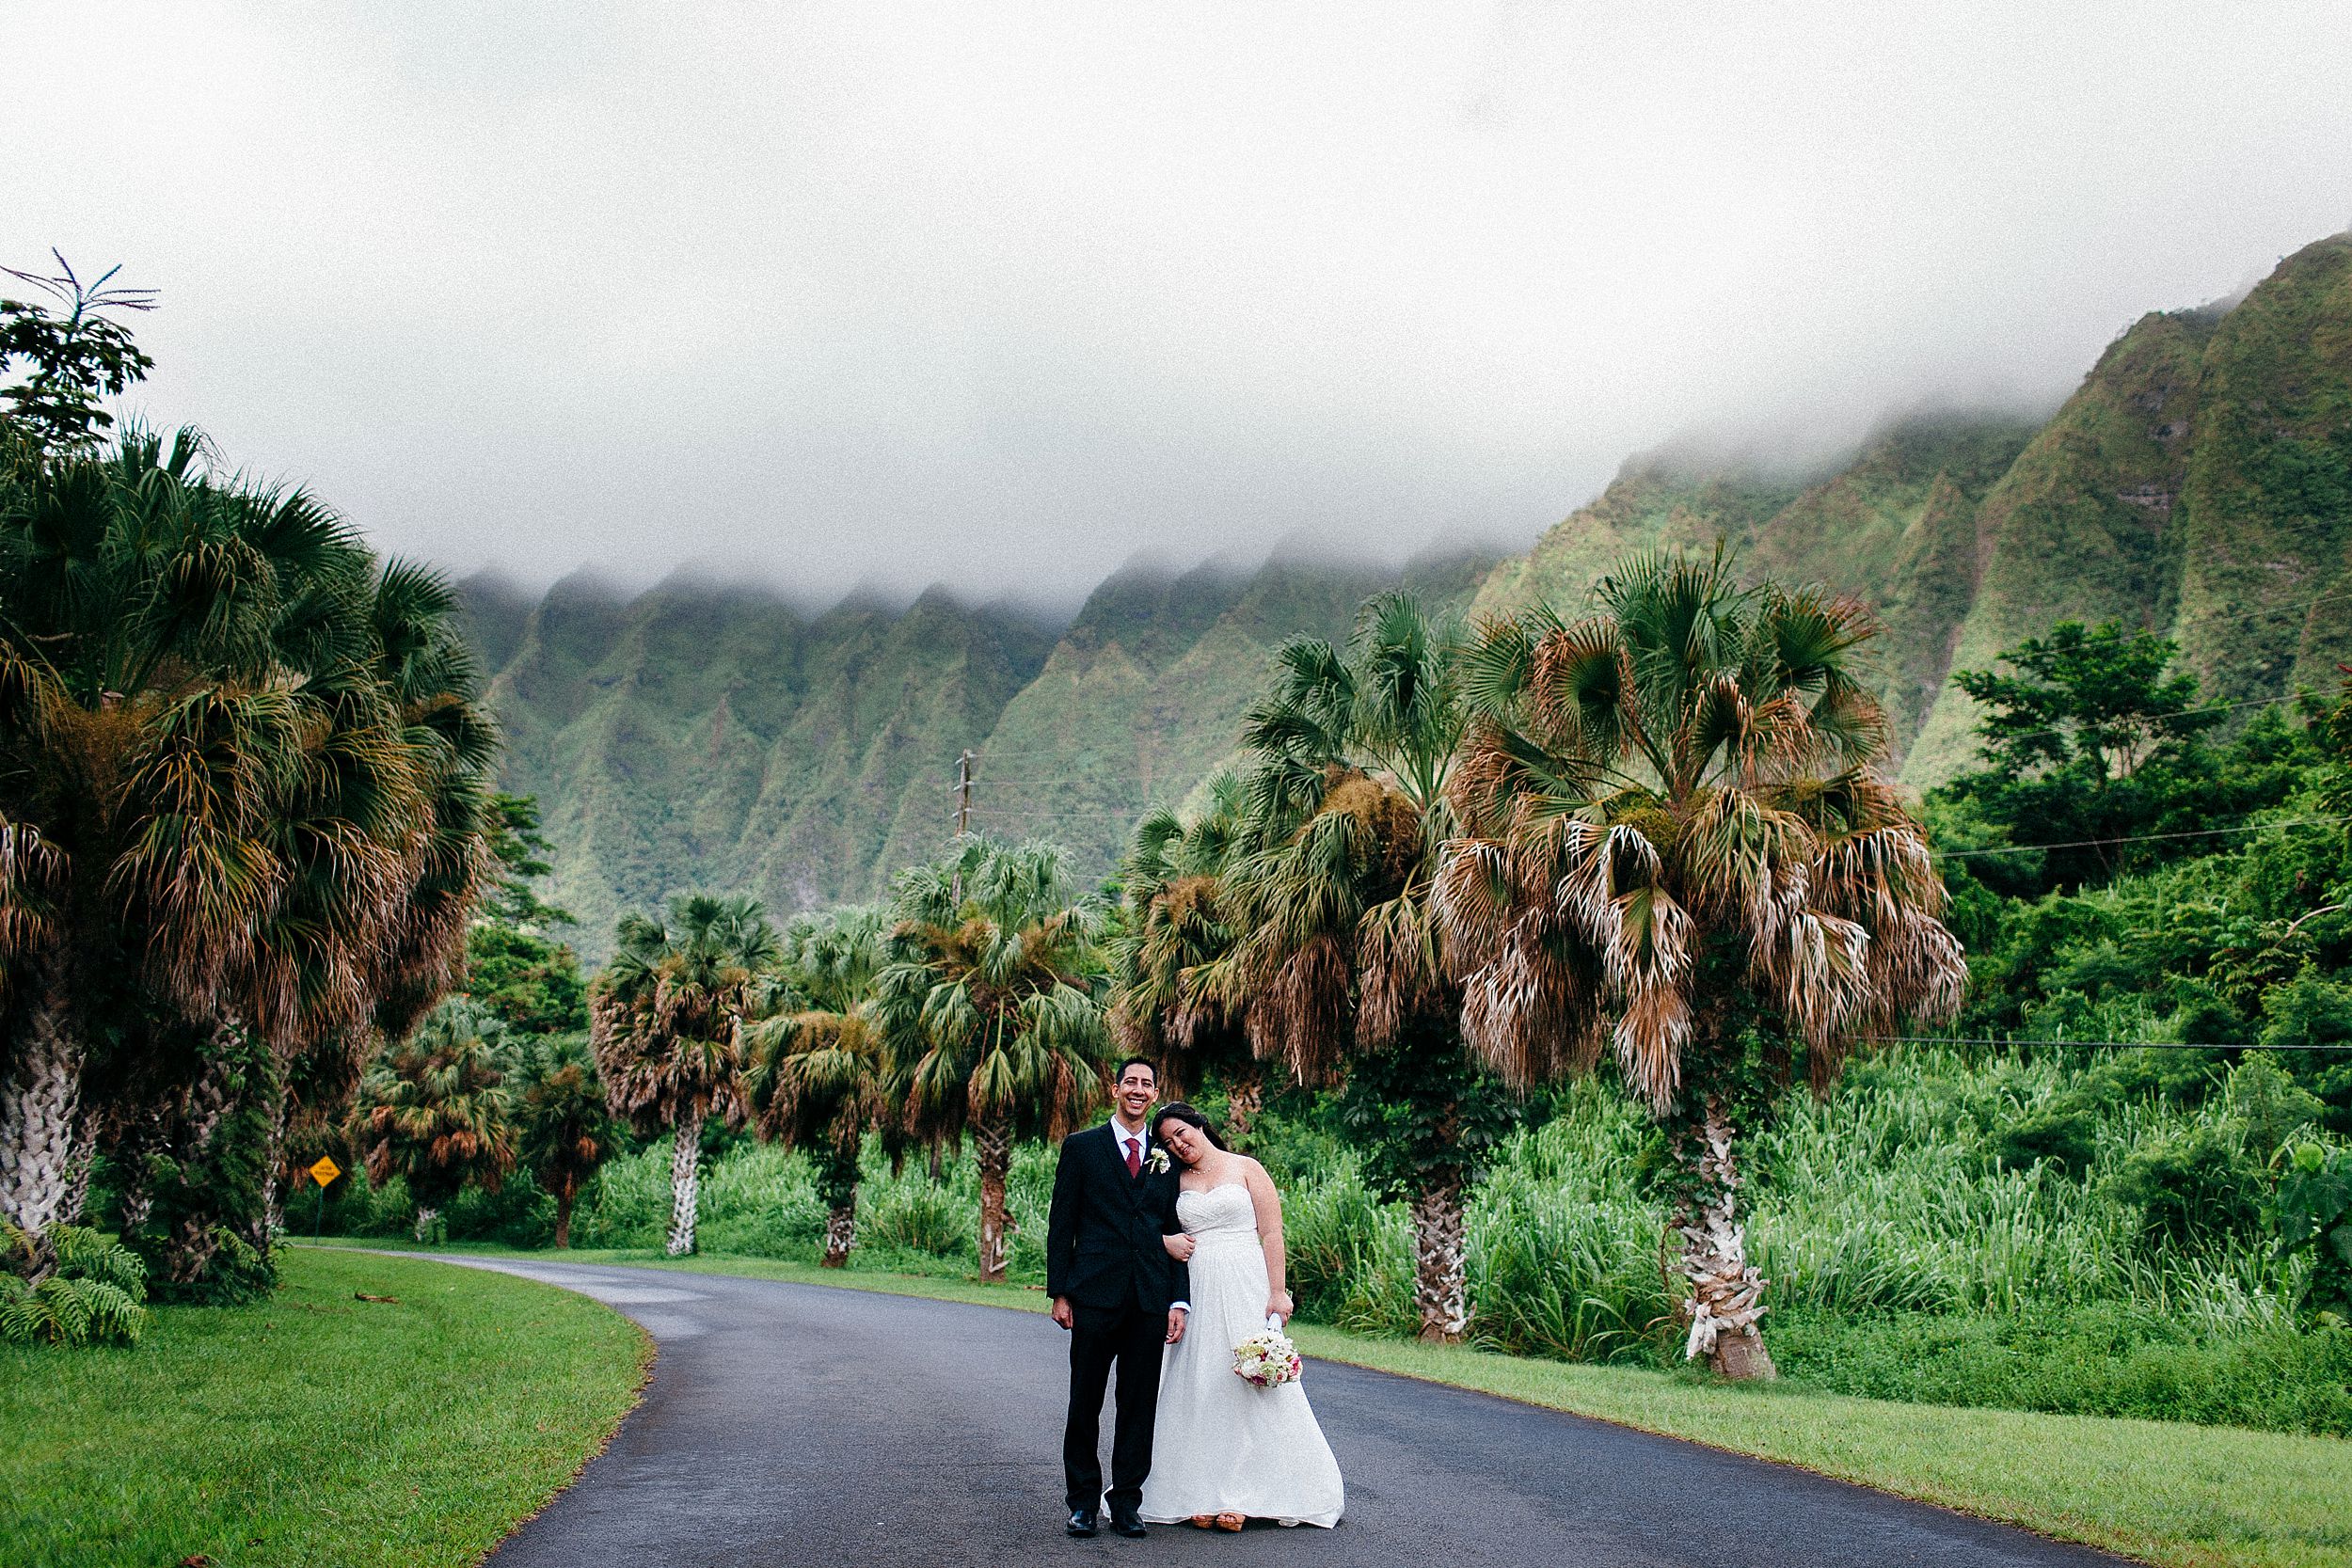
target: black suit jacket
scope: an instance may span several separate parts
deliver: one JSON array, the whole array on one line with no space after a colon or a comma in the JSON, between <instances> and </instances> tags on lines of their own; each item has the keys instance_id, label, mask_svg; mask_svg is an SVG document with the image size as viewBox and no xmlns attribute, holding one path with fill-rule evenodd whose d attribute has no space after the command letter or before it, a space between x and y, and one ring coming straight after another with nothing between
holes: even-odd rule
<instances>
[{"instance_id":1,"label":"black suit jacket","mask_svg":"<svg viewBox=\"0 0 2352 1568\"><path fill-rule=\"evenodd\" d=\"M1180 1183L1175 1168L1156 1174L1148 1167L1131 1180L1108 1122L1071 1135L1061 1145L1050 1213L1047 1250L1049 1293L1092 1308L1113 1309L1131 1305L1148 1312L1165 1312L1171 1304L1188 1297L1188 1266L1168 1256L1160 1238L1183 1229L1175 1211Z\"/></svg>"}]
</instances>

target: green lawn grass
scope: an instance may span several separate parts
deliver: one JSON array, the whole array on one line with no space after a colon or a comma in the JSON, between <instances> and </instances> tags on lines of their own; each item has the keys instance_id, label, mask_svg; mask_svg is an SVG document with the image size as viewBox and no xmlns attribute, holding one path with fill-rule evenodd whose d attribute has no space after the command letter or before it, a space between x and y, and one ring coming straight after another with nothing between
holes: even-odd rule
<instances>
[{"instance_id":1,"label":"green lawn grass","mask_svg":"<svg viewBox=\"0 0 2352 1568\"><path fill-rule=\"evenodd\" d=\"M2157 1563L2186 1568L2352 1568L2352 1444L2337 1439L2158 1422L1906 1404L1815 1392L1791 1386L1729 1386L1691 1376L1634 1369L1576 1365L1356 1336L1300 1323L1293 1335L1310 1355L1494 1394L1774 1460ZM444 1250L589 1264L622 1263L860 1289L1039 1311L1048 1305L1039 1290L737 1257L669 1258L640 1251L537 1252L463 1245Z\"/></svg>"},{"instance_id":2,"label":"green lawn grass","mask_svg":"<svg viewBox=\"0 0 2352 1568\"><path fill-rule=\"evenodd\" d=\"M539 1509L609 1437L636 1399L651 1348L636 1326L601 1305L529 1280L408 1259L297 1247L284 1253L284 1285L269 1301L242 1307L161 1307L136 1347L76 1350L0 1348L0 1563L55 1568L118 1568L204 1559L217 1568L358 1568L474 1563L519 1520ZM397 1298L395 1304L358 1301L358 1293Z\"/></svg>"}]
</instances>

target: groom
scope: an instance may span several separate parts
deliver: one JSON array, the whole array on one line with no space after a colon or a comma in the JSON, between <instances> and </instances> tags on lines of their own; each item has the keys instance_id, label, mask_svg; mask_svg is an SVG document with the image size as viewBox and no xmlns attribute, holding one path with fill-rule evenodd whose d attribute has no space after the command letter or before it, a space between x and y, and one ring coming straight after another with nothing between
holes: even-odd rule
<instances>
[{"instance_id":1,"label":"groom","mask_svg":"<svg viewBox=\"0 0 2352 1568\"><path fill-rule=\"evenodd\" d=\"M1071 1334L1071 1396L1063 1446L1072 1536L1093 1536L1104 1490L1099 1450L1100 1414L1112 1364L1118 1368L1110 1505L1113 1530L1126 1537L1147 1533L1138 1516L1142 1486L1149 1472L1163 1346L1181 1339L1187 1312L1187 1265L1169 1257L1160 1238L1182 1229L1176 1214L1179 1173L1152 1142L1146 1118L1157 1092L1155 1066L1146 1058L1130 1058L1120 1065L1111 1121L1070 1136L1061 1146L1050 1212L1047 1258L1053 1320Z\"/></svg>"}]
</instances>

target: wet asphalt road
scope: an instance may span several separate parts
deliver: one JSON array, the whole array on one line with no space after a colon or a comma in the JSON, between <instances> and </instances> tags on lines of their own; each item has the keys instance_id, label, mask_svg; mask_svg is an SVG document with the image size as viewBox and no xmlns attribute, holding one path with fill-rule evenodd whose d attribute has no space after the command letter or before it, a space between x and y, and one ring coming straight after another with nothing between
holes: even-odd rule
<instances>
[{"instance_id":1,"label":"wet asphalt road","mask_svg":"<svg viewBox=\"0 0 2352 1568\"><path fill-rule=\"evenodd\" d=\"M831 1288L620 1267L448 1258L573 1288L625 1311L655 1336L660 1353L644 1401L577 1482L492 1554L494 1568L642 1564L671 1568L980 1563L1556 1565L1720 1568L2113 1568L2120 1560L1788 1468L1510 1402L1327 1363L1311 1363L1306 1385L1347 1479L1348 1516L1335 1531L1254 1526L1239 1536L1154 1526L1147 1540L1063 1536L1058 1447L1066 1387L1066 1338L1042 1316Z\"/></svg>"}]
</instances>

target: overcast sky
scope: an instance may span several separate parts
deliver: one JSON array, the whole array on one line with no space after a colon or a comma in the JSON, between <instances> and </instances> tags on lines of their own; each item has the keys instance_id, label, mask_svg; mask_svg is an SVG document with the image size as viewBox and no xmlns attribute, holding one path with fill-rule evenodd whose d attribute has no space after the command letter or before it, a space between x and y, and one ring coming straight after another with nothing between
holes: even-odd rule
<instances>
[{"instance_id":1,"label":"overcast sky","mask_svg":"<svg viewBox=\"0 0 2352 1568\"><path fill-rule=\"evenodd\" d=\"M2233 293L2300 245L2352 224L2352 5L1544 5L1536 4L63 4L11 6L0 97L0 262L70 261L163 291L138 330L160 368L133 404L154 421L202 423L239 464L311 485L390 549L545 581L584 562L641 583L691 561L822 598L863 580L1067 602L1139 549L1185 562L1308 531L1394 555L1463 536L1522 546L1604 484L1626 455L1695 432L1803 456L1920 401L2054 403L2137 314Z\"/></svg>"}]
</instances>

